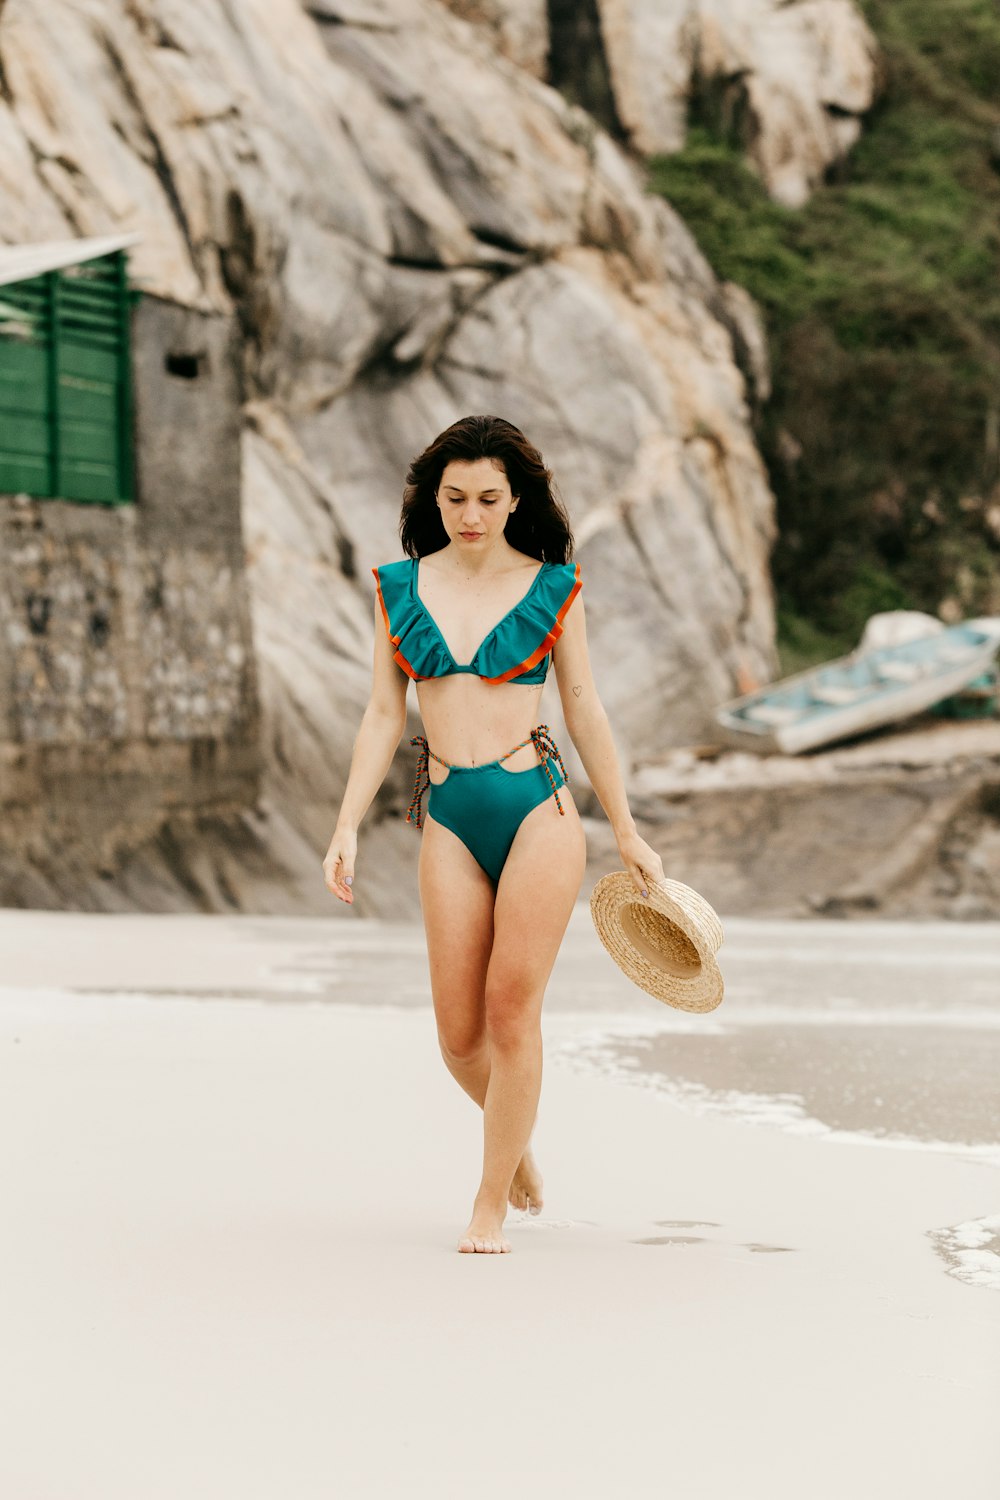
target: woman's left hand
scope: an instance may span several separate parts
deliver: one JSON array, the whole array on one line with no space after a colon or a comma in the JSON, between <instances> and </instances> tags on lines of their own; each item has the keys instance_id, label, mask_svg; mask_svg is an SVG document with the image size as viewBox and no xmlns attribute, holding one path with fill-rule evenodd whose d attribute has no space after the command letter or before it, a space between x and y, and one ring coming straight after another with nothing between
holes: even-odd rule
<instances>
[{"instance_id":1,"label":"woman's left hand","mask_svg":"<svg viewBox=\"0 0 1000 1500\"><path fill-rule=\"evenodd\" d=\"M618 840L618 849L624 867L642 895L648 894L648 881L662 882L665 878L661 859L646 841L634 832Z\"/></svg>"}]
</instances>

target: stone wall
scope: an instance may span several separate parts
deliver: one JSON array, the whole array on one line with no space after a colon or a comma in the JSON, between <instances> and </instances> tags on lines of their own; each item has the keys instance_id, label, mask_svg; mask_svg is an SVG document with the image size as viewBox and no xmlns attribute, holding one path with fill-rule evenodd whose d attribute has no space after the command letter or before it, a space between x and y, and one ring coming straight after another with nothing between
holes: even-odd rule
<instances>
[{"instance_id":1,"label":"stone wall","mask_svg":"<svg viewBox=\"0 0 1000 1500\"><path fill-rule=\"evenodd\" d=\"M119 855L154 835L166 818L182 810L218 813L253 806L260 786L259 711L240 518L240 380L234 319L199 314L160 298L143 298L133 311L137 503L117 507L0 495L0 807L4 822L0 901L18 904L24 863L42 870L85 849L90 866L113 865Z\"/></svg>"}]
</instances>

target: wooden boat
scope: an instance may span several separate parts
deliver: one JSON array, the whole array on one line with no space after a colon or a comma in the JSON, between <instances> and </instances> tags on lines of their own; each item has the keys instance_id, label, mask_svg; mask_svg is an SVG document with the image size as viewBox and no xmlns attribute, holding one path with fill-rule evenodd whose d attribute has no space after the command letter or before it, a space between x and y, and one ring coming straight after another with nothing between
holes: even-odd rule
<instances>
[{"instance_id":1,"label":"wooden boat","mask_svg":"<svg viewBox=\"0 0 1000 1500\"><path fill-rule=\"evenodd\" d=\"M724 744L765 753L795 754L885 726L930 708L991 670L1000 642L1000 617L981 617L946 628L937 621L927 634L890 645L861 649L798 673L749 694L725 702L714 711L720 737Z\"/></svg>"}]
</instances>

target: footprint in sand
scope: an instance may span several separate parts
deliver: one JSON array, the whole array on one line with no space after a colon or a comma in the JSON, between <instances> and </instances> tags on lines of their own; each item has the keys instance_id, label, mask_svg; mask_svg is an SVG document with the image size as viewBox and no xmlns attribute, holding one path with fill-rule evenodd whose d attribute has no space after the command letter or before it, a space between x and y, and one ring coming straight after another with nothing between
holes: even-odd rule
<instances>
[{"instance_id":1,"label":"footprint in sand","mask_svg":"<svg viewBox=\"0 0 1000 1500\"><path fill-rule=\"evenodd\" d=\"M663 1235L665 1236L644 1237L631 1241L631 1243L650 1245L684 1245L709 1242L706 1237L689 1235ZM784 1252L795 1253L793 1247L751 1242L742 1242L739 1247L757 1253L780 1253ZM703 1224L707 1227L722 1227L706 1221L655 1221L658 1225L669 1226L699 1227ZM717 1244L726 1242L712 1241Z\"/></svg>"},{"instance_id":2,"label":"footprint in sand","mask_svg":"<svg viewBox=\"0 0 1000 1500\"><path fill-rule=\"evenodd\" d=\"M632 1243L661 1245L666 1244L675 1244L684 1245L694 1243L705 1243L705 1237L680 1235L676 1236L663 1236L643 1238L631 1241Z\"/></svg>"},{"instance_id":3,"label":"footprint in sand","mask_svg":"<svg viewBox=\"0 0 1000 1500\"><path fill-rule=\"evenodd\" d=\"M673 1228L718 1227L724 1227L716 1221L692 1221L673 1219L670 1220L652 1221L656 1227Z\"/></svg>"}]
</instances>

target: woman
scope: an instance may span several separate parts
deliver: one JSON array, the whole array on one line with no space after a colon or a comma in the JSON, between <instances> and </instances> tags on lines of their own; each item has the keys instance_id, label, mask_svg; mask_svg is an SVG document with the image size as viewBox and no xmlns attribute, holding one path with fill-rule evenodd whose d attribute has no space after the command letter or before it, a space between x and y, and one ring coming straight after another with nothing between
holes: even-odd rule
<instances>
[{"instance_id":1,"label":"woman","mask_svg":"<svg viewBox=\"0 0 1000 1500\"><path fill-rule=\"evenodd\" d=\"M484 1111L484 1169L468 1227L457 1247L462 1252L508 1252L511 1246L501 1232L508 1204L538 1213L542 1205L542 1178L529 1145L540 1092L542 1064L541 1010L544 991L583 879L586 840L558 749L537 717L549 660L553 658L566 726L616 837L622 863L644 896L648 879L663 880L662 861L637 832L628 807L609 724L594 685L588 656L579 564L568 561L573 547L568 518L550 489L550 471L520 430L498 417L465 417L443 432L410 466L399 527L405 559L376 567L375 644L371 698L360 725L339 818L323 864L326 886L344 902L351 903L358 827L391 765L404 726L408 681L414 679L423 723L415 793L406 819L422 829L418 877L439 1043L448 1070Z\"/></svg>"}]
</instances>

